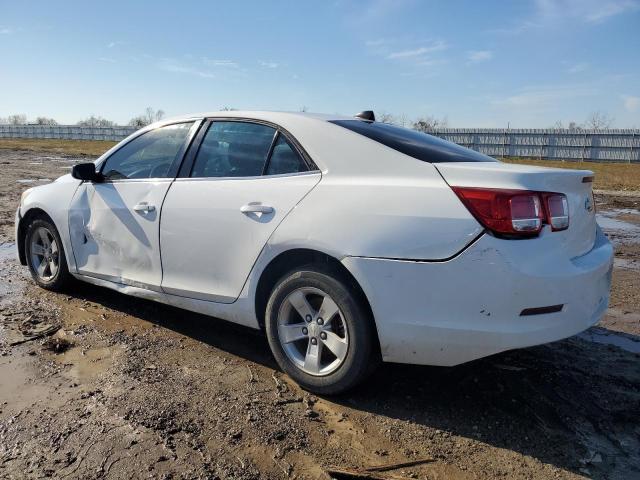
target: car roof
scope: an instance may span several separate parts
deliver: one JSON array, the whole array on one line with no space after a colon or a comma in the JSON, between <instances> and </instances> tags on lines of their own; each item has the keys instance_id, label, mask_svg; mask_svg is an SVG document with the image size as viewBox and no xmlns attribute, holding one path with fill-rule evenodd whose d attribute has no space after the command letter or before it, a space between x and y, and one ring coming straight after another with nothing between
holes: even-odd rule
<instances>
[{"instance_id":1,"label":"car roof","mask_svg":"<svg viewBox=\"0 0 640 480\"><path fill-rule=\"evenodd\" d=\"M401 175L406 171L414 175L416 170L434 168L430 163L424 162L342 126L333 122L342 120L361 121L354 117L332 114L324 114L304 112L252 111L231 110L197 113L169 118L150 125L133 135L166 125L182 121L196 120L204 118L232 118L263 121L275 124L293 137L319 168L323 174L330 173L337 176L343 175L376 175L384 177Z\"/></svg>"},{"instance_id":2,"label":"car roof","mask_svg":"<svg viewBox=\"0 0 640 480\"><path fill-rule=\"evenodd\" d=\"M202 118L213 118L217 117L230 118L242 118L269 121L276 123L283 120L290 121L297 119L307 119L323 121L353 119L353 117L336 114L331 114L304 112L278 111L261 111L239 110L202 112L171 117L156 123L156 125L172 123L178 121Z\"/></svg>"}]
</instances>

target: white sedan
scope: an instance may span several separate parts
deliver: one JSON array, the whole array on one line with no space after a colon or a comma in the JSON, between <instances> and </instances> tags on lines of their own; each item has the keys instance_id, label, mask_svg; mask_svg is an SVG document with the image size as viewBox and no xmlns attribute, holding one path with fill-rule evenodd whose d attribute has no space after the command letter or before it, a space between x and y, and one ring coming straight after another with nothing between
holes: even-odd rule
<instances>
[{"instance_id":1,"label":"white sedan","mask_svg":"<svg viewBox=\"0 0 640 480\"><path fill-rule=\"evenodd\" d=\"M55 291L67 287L72 278L264 330L278 365L305 389L326 394L340 393L361 382L379 361L451 366L503 351L549 342L576 334L597 322L608 306L613 249L595 222L591 171L554 169L508 164L432 136L376 121L371 111L354 118L293 113L255 112L219 112L158 122L130 136L92 163L75 165L71 174L24 192L16 217L16 234L20 261L29 267L36 284Z\"/></svg>"}]
</instances>

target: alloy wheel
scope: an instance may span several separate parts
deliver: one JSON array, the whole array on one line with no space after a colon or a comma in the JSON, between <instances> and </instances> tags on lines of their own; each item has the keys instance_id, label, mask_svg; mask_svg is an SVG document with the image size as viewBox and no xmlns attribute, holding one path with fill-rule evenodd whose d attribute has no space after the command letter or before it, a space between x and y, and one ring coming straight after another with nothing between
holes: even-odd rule
<instances>
[{"instance_id":1,"label":"alloy wheel","mask_svg":"<svg viewBox=\"0 0 640 480\"><path fill-rule=\"evenodd\" d=\"M42 227L38 227L31 236L30 249L31 264L39 279L46 282L54 278L59 270L60 262L59 254L60 250L55 237L47 228Z\"/></svg>"},{"instance_id":2,"label":"alloy wheel","mask_svg":"<svg viewBox=\"0 0 640 480\"><path fill-rule=\"evenodd\" d=\"M347 355L349 344L349 337L346 321L344 316L335 302L326 292L314 287L301 287L290 293L281 304L278 314L278 335L282 348L289 359L299 368L306 373L315 376L323 376L328 375L337 370L343 363Z\"/></svg>"}]
</instances>

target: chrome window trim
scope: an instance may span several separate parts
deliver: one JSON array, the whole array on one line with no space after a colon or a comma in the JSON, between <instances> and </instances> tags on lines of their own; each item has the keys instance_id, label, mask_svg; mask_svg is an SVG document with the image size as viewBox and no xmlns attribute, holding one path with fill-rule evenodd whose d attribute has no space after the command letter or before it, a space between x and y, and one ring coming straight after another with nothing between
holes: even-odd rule
<instances>
[{"instance_id":1,"label":"chrome window trim","mask_svg":"<svg viewBox=\"0 0 640 480\"><path fill-rule=\"evenodd\" d=\"M195 181L216 181L239 180L255 180L262 179L266 180L268 179L292 177L311 175L323 176L320 170L314 170L312 171L288 173L275 175L264 175L236 177L178 177L173 180L174 182Z\"/></svg>"},{"instance_id":2,"label":"chrome window trim","mask_svg":"<svg viewBox=\"0 0 640 480\"><path fill-rule=\"evenodd\" d=\"M206 117L206 120L211 122L222 121L226 121L245 122L261 124L272 127L278 132L285 136L286 139L291 143L308 167L310 171L320 171L320 169L297 139L290 132L280 125L271 121L258 119L247 117L219 117Z\"/></svg>"},{"instance_id":3,"label":"chrome window trim","mask_svg":"<svg viewBox=\"0 0 640 480\"><path fill-rule=\"evenodd\" d=\"M123 179L105 180L97 184L101 184L124 183L134 183L153 182L157 183L170 182L174 181L174 177L154 177L152 178L143 178Z\"/></svg>"}]
</instances>

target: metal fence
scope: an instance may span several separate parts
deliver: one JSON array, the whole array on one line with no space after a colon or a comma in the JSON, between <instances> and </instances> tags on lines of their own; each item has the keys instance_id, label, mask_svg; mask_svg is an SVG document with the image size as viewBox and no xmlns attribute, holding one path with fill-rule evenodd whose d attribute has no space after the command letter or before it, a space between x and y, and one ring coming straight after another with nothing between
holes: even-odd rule
<instances>
[{"instance_id":1,"label":"metal fence","mask_svg":"<svg viewBox=\"0 0 640 480\"><path fill-rule=\"evenodd\" d=\"M58 139L93 140L102 140L119 141L125 138L137 130L136 127L123 126L105 127L72 126L66 125L47 126L45 125L0 125L0 138L25 138Z\"/></svg>"},{"instance_id":2,"label":"metal fence","mask_svg":"<svg viewBox=\"0 0 640 480\"><path fill-rule=\"evenodd\" d=\"M562 160L608 162L640 162L640 129L580 130L556 129L469 129L445 128L430 133L442 138L491 156L500 158L507 157L517 157L536 158L544 160Z\"/></svg>"},{"instance_id":3,"label":"metal fence","mask_svg":"<svg viewBox=\"0 0 640 480\"><path fill-rule=\"evenodd\" d=\"M480 129L446 128L429 132L442 138L497 158L510 157L520 157L556 160L640 163L640 129L577 130L557 129ZM120 126L110 127L54 126L28 125L0 125L0 138L35 138L68 139L103 140L119 141L136 131L135 127Z\"/></svg>"}]
</instances>

